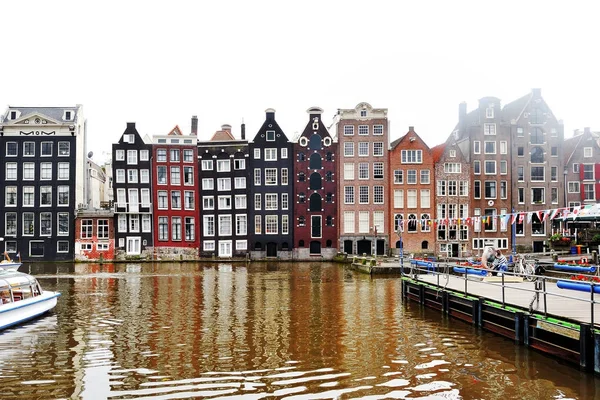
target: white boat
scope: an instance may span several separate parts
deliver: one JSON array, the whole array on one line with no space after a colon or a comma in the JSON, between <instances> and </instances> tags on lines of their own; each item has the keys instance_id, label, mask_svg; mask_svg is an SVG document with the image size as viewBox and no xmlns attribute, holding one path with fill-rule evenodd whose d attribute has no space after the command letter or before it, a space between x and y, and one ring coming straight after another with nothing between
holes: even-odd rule
<instances>
[{"instance_id":1,"label":"white boat","mask_svg":"<svg viewBox=\"0 0 600 400\"><path fill-rule=\"evenodd\" d=\"M17 262L11 262L4 260L0 262L0 270L16 271L22 264L23 263Z\"/></svg>"},{"instance_id":2,"label":"white boat","mask_svg":"<svg viewBox=\"0 0 600 400\"><path fill-rule=\"evenodd\" d=\"M30 275L15 271L4 270L0 272L0 330L16 325L35 318L47 312L55 307L57 303L57 299L60 295L60 292L43 291L37 279Z\"/></svg>"}]
</instances>

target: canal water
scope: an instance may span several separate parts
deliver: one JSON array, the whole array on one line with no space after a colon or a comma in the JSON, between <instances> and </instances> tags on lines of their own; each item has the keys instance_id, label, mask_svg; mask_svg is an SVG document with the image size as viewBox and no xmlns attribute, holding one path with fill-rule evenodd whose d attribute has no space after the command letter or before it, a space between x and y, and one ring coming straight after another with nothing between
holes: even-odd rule
<instances>
[{"instance_id":1,"label":"canal water","mask_svg":"<svg viewBox=\"0 0 600 400\"><path fill-rule=\"evenodd\" d=\"M242 399L278 398L295 399L591 399L600 398L600 379L496 336L412 303L402 304L401 283L397 277L371 277L353 272L341 265L326 263L272 263L240 264L26 264L21 269L37 276L45 289L63 293L54 312L34 322L0 333L0 399L176 399L187 398Z\"/></svg>"}]
</instances>

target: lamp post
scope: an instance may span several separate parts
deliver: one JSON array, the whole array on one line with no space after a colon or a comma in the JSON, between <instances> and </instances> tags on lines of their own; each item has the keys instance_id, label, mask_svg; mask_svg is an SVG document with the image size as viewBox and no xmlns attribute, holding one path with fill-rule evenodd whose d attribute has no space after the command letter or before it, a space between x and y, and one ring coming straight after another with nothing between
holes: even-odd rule
<instances>
[{"instance_id":1,"label":"lamp post","mask_svg":"<svg viewBox=\"0 0 600 400\"><path fill-rule=\"evenodd\" d=\"M376 260L377 256L377 226L373 226L372 229L374 233L374 239L373 250L373 254Z\"/></svg>"},{"instance_id":2,"label":"lamp post","mask_svg":"<svg viewBox=\"0 0 600 400\"><path fill-rule=\"evenodd\" d=\"M564 205L565 209L568 205L567 196L568 191L568 187L567 178L568 170L567 166L564 166L563 174L564 186ZM567 221L568 220L564 219L563 226L563 233L566 232L567 225Z\"/></svg>"}]
</instances>

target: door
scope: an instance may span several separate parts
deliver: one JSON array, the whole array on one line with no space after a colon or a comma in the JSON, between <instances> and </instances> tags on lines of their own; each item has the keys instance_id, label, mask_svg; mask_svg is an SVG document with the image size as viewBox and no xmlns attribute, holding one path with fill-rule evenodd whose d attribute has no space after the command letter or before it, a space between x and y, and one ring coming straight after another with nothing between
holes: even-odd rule
<instances>
[{"instance_id":1,"label":"door","mask_svg":"<svg viewBox=\"0 0 600 400\"><path fill-rule=\"evenodd\" d=\"M370 255L372 252L372 242L369 240L360 240L358 241L357 242L357 251L358 255L366 254Z\"/></svg>"},{"instance_id":2,"label":"door","mask_svg":"<svg viewBox=\"0 0 600 400\"><path fill-rule=\"evenodd\" d=\"M344 250L344 253L349 254L353 254L353 244L352 240L345 240L343 246Z\"/></svg>"},{"instance_id":3,"label":"door","mask_svg":"<svg viewBox=\"0 0 600 400\"><path fill-rule=\"evenodd\" d=\"M311 241L310 244L310 254L313 255L321 254L321 243L318 241Z\"/></svg>"},{"instance_id":4,"label":"door","mask_svg":"<svg viewBox=\"0 0 600 400\"><path fill-rule=\"evenodd\" d=\"M453 257L459 257L459 244L457 243L452 243L451 246L451 252L450 256Z\"/></svg>"},{"instance_id":5,"label":"door","mask_svg":"<svg viewBox=\"0 0 600 400\"><path fill-rule=\"evenodd\" d=\"M141 238L139 237L127 237L127 246L126 250L128 255L137 255L141 254Z\"/></svg>"},{"instance_id":6,"label":"door","mask_svg":"<svg viewBox=\"0 0 600 400\"><path fill-rule=\"evenodd\" d=\"M129 207L129 212L134 213L138 213L139 211L139 200L138 189L129 189L129 203L128 201Z\"/></svg>"},{"instance_id":7,"label":"door","mask_svg":"<svg viewBox=\"0 0 600 400\"><path fill-rule=\"evenodd\" d=\"M269 257L276 257L277 255L277 244L272 242L268 242L267 245L266 252L267 252L266 256Z\"/></svg>"},{"instance_id":8,"label":"door","mask_svg":"<svg viewBox=\"0 0 600 400\"><path fill-rule=\"evenodd\" d=\"M376 254L379 255L384 255L385 253L385 240L379 239L378 241L377 239L376 250Z\"/></svg>"},{"instance_id":9,"label":"door","mask_svg":"<svg viewBox=\"0 0 600 400\"><path fill-rule=\"evenodd\" d=\"M232 241L219 241L219 257L232 257Z\"/></svg>"},{"instance_id":10,"label":"door","mask_svg":"<svg viewBox=\"0 0 600 400\"><path fill-rule=\"evenodd\" d=\"M534 253L538 252L542 252L544 251L543 246L544 241L533 241L533 251Z\"/></svg>"}]
</instances>

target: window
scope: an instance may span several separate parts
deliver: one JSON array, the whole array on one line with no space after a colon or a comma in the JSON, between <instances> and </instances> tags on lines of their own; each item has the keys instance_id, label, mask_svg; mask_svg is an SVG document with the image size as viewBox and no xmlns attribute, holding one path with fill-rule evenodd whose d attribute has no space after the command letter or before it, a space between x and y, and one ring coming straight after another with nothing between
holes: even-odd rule
<instances>
[{"instance_id":1,"label":"window","mask_svg":"<svg viewBox=\"0 0 600 400\"><path fill-rule=\"evenodd\" d=\"M271 130L270 131L266 131L266 141L275 141L276 136L275 131Z\"/></svg>"},{"instance_id":2,"label":"window","mask_svg":"<svg viewBox=\"0 0 600 400\"><path fill-rule=\"evenodd\" d=\"M203 216L203 235L206 236L214 236L215 234L215 220L213 215L205 216L207 215Z\"/></svg>"},{"instance_id":3,"label":"window","mask_svg":"<svg viewBox=\"0 0 600 400\"><path fill-rule=\"evenodd\" d=\"M266 194L265 195L265 210L277 210L278 208L278 195L276 194L268 193Z\"/></svg>"},{"instance_id":4,"label":"window","mask_svg":"<svg viewBox=\"0 0 600 400\"><path fill-rule=\"evenodd\" d=\"M367 125L359 125L358 128L358 134L364 136L369 134L369 126Z\"/></svg>"},{"instance_id":5,"label":"window","mask_svg":"<svg viewBox=\"0 0 600 400\"><path fill-rule=\"evenodd\" d=\"M369 215L369 211L359 211L359 233L369 233L370 229L370 225L369 221L370 221Z\"/></svg>"},{"instance_id":6,"label":"window","mask_svg":"<svg viewBox=\"0 0 600 400\"><path fill-rule=\"evenodd\" d=\"M359 170L358 179L365 180L369 179L369 163L359 163Z\"/></svg>"},{"instance_id":7,"label":"window","mask_svg":"<svg viewBox=\"0 0 600 400\"><path fill-rule=\"evenodd\" d=\"M583 185L584 199L585 201L594 200L595 200L595 193L594 184L584 183Z\"/></svg>"},{"instance_id":8,"label":"window","mask_svg":"<svg viewBox=\"0 0 600 400\"><path fill-rule=\"evenodd\" d=\"M142 214L142 231L145 232L151 232L151 215L147 214Z\"/></svg>"},{"instance_id":9,"label":"window","mask_svg":"<svg viewBox=\"0 0 600 400\"><path fill-rule=\"evenodd\" d=\"M430 190L428 189L421 189L420 192L420 198L421 208L430 208L431 204L430 203Z\"/></svg>"},{"instance_id":10,"label":"window","mask_svg":"<svg viewBox=\"0 0 600 400\"><path fill-rule=\"evenodd\" d=\"M286 168L282 168L281 171L281 185L288 185L288 169Z\"/></svg>"},{"instance_id":11,"label":"window","mask_svg":"<svg viewBox=\"0 0 600 400\"><path fill-rule=\"evenodd\" d=\"M185 166L183 167L184 179L184 185L188 185L189 186L194 184L194 180L193 167L189 166Z\"/></svg>"},{"instance_id":12,"label":"window","mask_svg":"<svg viewBox=\"0 0 600 400\"><path fill-rule=\"evenodd\" d=\"M23 214L23 235L31 236L35 234L34 217L34 213L28 212L24 213Z\"/></svg>"},{"instance_id":13,"label":"window","mask_svg":"<svg viewBox=\"0 0 600 400\"><path fill-rule=\"evenodd\" d=\"M397 232L402 232L404 231L403 216L402 214L394 214L394 231Z\"/></svg>"},{"instance_id":14,"label":"window","mask_svg":"<svg viewBox=\"0 0 600 400\"><path fill-rule=\"evenodd\" d=\"M17 213L15 212L7 212L5 215L5 235L8 236L16 236L17 234Z\"/></svg>"},{"instance_id":15,"label":"window","mask_svg":"<svg viewBox=\"0 0 600 400\"><path fill-rule=\"evenodd\" d=\"M23 156L29 157L31 156L35 156L35 143L33 142L24 142L23 145Z\"/></svg>"},{"instance_id":16,"label":"window","mask_svg":"<svg viewBox=\"0 0 600 400\"><path fill-rule=\"evenodd\" d=\"M130 169L126 171L128 172L128 177L127 182L130 183L138 183L138 170L136 169Z\"/></svg>"},{"instance_id":17,"label":"window","mask_svg":"<svg viewBox=\"0 0 600 400\"><path fill-rule=\"evenodd\" d=\"M140 182L143 183L149 183L149 170L147 169L143 169L139 171L140 173Z\"/></svg>"},{"instance_id":18,"label":"window","mask_svg":"<svg viewBox=\"0 0 600 400\"><path fill-rule=\"evenodd\" d=\"M468 185L469 187L468 181L461 180L460 182L459 180L459 196L467 196L468 194Z\"/></svg>"},{"instance_id":19,"label":"window","mask_svg":"<svg viewBox=\"0 0 600 400\"><path fill-rule=\"evenodd\" d=\"M23 180L34 180L35 178L35 165L36 164L27 162L28 163L23 163Z\"/></svg>"},{"instance_id":20,"label":"window","mask_svg":"<svg viewBox=\"0 0 600 400\"><path fill-rule=\"evenodd\" d=\"M344 203L347 204L354 204L355 200L354 199L354 187L352 186L345 186L344 189Z\"/></svg>"},{"instance_id":21,"label":"window","mask_svg":"<svg viewBox=\"0 0 600 400\"><path fill-rule=\"evenodd\" d=\"M245 189L246 187L246 178L244 177L235 177L234 180L234 188L237 189Z\"/></svg>"},{"instance_id":22,"label":"window","mask_svg":"<svg viewBox=\"0 0 600 400\"><path fill-rule=\"evenodd\" d=\"M481 181L477 180L475 180L474 183L474 198L477 199L481 198Z\"/></svg>"},{"instance_id":23,"label":"window","mask_svg":"<svg viewBox=\"0 0 600 400\"><path fill-rule=\"evenodd\" d=\"M64 236L69 234L69 213L63 212L61 212L57 214L58 235Z\"/></svg>"},{"instance_id":24,"label":"window","mask_svg":"<svg viewBox=\"0 0 600 400\"><path fill-rule=\"evenodd\" d=\"M245 170L245 160L243 159L235 159L234 162L234 169L237 170Z\"/></svg>"},{"instance_id":25,"label":"window","mask_svg":"<svg viewBox=\"0 0 600 400\"><path fill-rule=\"evenodd\" d=\"M180 167L178 166L172 166L171 169L171 174L170 179L171 177L171 182L169 182L173 185L180 185L181 183Z\"/></svg>"},{"instance_id":26,"label":"window","mask_svg":"<svg viewBox=\"0 0 600 400\"><path fill-rule=\"evenodd\" d=\"M551 156L553 157L557 157L558 155L558 147L556 146L552 146L551 149Z\"/></svg>"},{"instance_id":27,"label":"window","mask_svg":"<svg viewBox=\"0 0 600 400\"><path fill-rule=\"evenodd\" d=\"M557 179L558 173L558 167L554 166L552 166L551 169L551 181L555 182L559 179Z\"/></svg>"},{"instance_id":28,"label":"window","mask_svg":"<svg viewBox=\"0 0 600 400\"><path fill-rule=\"evenodd\" d=\"M159 216L158 219L158 240L161 241L167 241L169 237L168 226L168 217L163 216Z\"/></svg>"},{"instance_id":29,"label":"window","mask_svg":"<svg viewBox=\"0 0 600 400\"><path fill-rule=\"evenodd\" d=\"M446 181L444 180L438 180L437 183L437 195L440 196L446 196L447 191L446 190Z\"/></svg>"},{"instance_id":30,"label":"window","mask_svg":"<svg viewBox=\"0 0 600 400\"><path fill-rule=\"evenodd\" d=\"M267 161L277 161L277 149L275 148L268 148L264 150L264 160Z\"/></svg>"},{"instance_id":31,"label":"window","mask_svg":"<svg viewBox=\"0 0 600 400\"><path fill-rule=\"evenodd\" d=\"M254 197L254 209L257 210L261 210L262 208L262 199L261 194L256 193Z\"/></svg>"},{"instance_id":32,"label":"window","mask_svg":"<svg viewBox=\"0 0 600 400\"><path fill-rule=\"evenodd\" d=\"M507 174L507 161L505 160L501 160L500 163L500 174Z\"/></svg>"},{"instance_id":33,"label":"window","mask_svg":"<svg viewBox=\"0 0 600 400\"><path fill-rule=\"evenodd\" d=\"M282 210L287 210L289 206L288 194L286 193L282 193L281 196L281 206Z\"/></svg>"},{"instance_id":34,"label":"window","mask_svg":"<svg viewBox=\"0 0 600 400\"><path fill-rule=\"evenodd\" d=\"M473 144L473 153L475 154L479 154L481 153L480 142L481 141L474 141Z\"/></svg>"},{"instance_id":35,"label":"window","mask_svg":"<svg viewBox=\"0 0 600 400\"><path fill-rule=\"evenodd\" d=\"M484 153L487 154L496 154L496 142L494 141L485 141L484 144Z\"/></svg>"},{"instance_id":36,"label":"window","mask_svg":"<svg viewBox=\"0 0 600 400\"><path fill-rule=\"evenodd\" d=\"M531 190L532 204L544 204L545 202L545 188L532 188Z\"/></svg>"},{"instance_id":37,"label":"window","mask_svg":"<svg viewBox=\"0 0 600 400\"><path fill-rule=\"evenodd\" d=\"M231 190L231 178L218 178L217 181L217 190L220 191L227 191Z\"/></svg>"},{"instance_id":38,"label":"window","mask_svg":"<svg viewBox=\"0 0 600 400\"><path fill-rule=\"evenodd\" d=\"M394 184L402 184L403 182L403 171L401 170L394 170Z\"/></svg>"},{"instance_id":39,"label":"window","mask_svg":"<svg viewBox=\"0 0 600 400\"><path fill-rule=\"evenodd\" d=\"M551 190L551 200L552 204L558 204L558 188L554 187L552 187Z\"/></svg>"},{"instance_id":40,"label":"window","mask_svg":"<svg viewBox=\"0 0 600 400\"><path fill-rule=\"evenodd\" d=\"M485 174L488 175L496 175L496 161L490 161L486 160L485 163Z\"/></svg>"},{"instance_id":41,"label":"window","mask_svg":"<svg viewBox=\"0 0 600 400\"><path fill-rule=\"evenodd\" d=\"M586 158L591 158L593 155L593 151L592 147L584 147L583 156Z\"/></svg>"},{"instance_id":42,"label":"window","mask_svg":"<svg viewBox=\"0 0 600 400\"><path fill-rule=\"evenodd\" d=\"M574 165L573 163L573 173L579 173L579 164L575 163Z\"/></svg>"},{"instance_id":43,"label":"window","mask_svg":"<svg viewBox=\"0 0 600 400\"><path fill-rule=\"evenodd\" d=\"M17 188L16 186L12 186L10 187L6 187L6 194L5 205L8 206L16 206L17 202Z\"/></svg>"},{"instance_id":44,"label":"window","mask_svg":"<svg viewBox=\"0 0 600 400\"><path fill-rule=\"evenodd\" d=\"M374 143L373 144L373 156L382 156L384 155L384 151L383 142L376 142Z\"/></svg>"},{"instance_id":45,"label":"window","mask_svg":"<svg viewBox=\"0 0 600 400\"><path fill-rule=\"evenodd\" d=\"M43 186L41 187L40 188L40 196L41 194L40 201L40 205L43 206L51 206L52 204L52 187L50 186Z\"/></svg>"},{"instance_id":46,"label":"window","mask_svg":"<svg viewBox=\"0 0 600 400\"><path fill-rule=\"evenodd\" d=\"M203 178L202 181L202 189L205 190L214 190L214 179L210 178Z\"/></svg>"},{"instance_id":47,"label":"window","mask_svg":"<svg viewBox=\"0 0 600 400\"><path fill-rule=\"evenodd\" d=\"M215 251L215 242L213 241L204 241L203 248L204 251Z\"/></svg>"},{"instance_id":48,"label":"window","mask_svg":"<svg viewBox=\"0 0 600 400\"><path fill-rule=\"evenodd\" d=\"M213 160L202 160L201 167L202 170L213 170Z\"/></svg>"},{"instance_id":49,"label":"window","mask_svg":"<svg viewBox=\"0 0 600 400\"><path fill-rule=\"evenodd\" d=\"M404 208L404 191L402 190L394 190L394 208Z\"/></svg>"},{"instance_id":50,"label":"window","mask_svg":"<svg viewBox=\"0 0 600 400\"><path fill-rule=\"evenodd\" d=\"M204 196L203 199L203 210L213 210L214 208L214 197L210 196Z\"/></svg>"},{"instance_id":51,"label":"window","mask_svg":"<svg viewBox=\"0 0 600 400\"><path fill-rule=\"evenodd\" d=\"M116 172L116 182L119 183L125 183L125 170L123 169L117 169Z\"/></svg>"},{"instance_id":52,"label":"window","mask_svg":"<svg viewBox=\"0 0 600 400\"><path fill-rule=\"evenodd\" d=\"M7 142L6 145L6 157L15 156L19 155L18 154L18 150L17 143L15 142Z\"/></svg>"},{"instance_id":53,"label":"window","mask_svg":"<svg viewBox=\"0 0 600 400\"><path fill-rule=\"evenodd\" d=\"M507 142L505 141L500 141L500 154L507 154Z\"/></svg>"},{"instance_id":54,"label":"window","mask_svg":"<svg viewBox=\"0 0 600 400\"><path fill-rule=\"evenodd\" d=\"M345 142L344 145L344 156L346 157L350 157L354 156L354 143L352 142Z\"/></svg>"},{"instance_id":55,"label":"window","mask_svg":"<svg viewBox=\"0 0 600 400\"><path fill-rule=\"evenodd\" d=\"M407 184L416 184L417 182L417 171L415 170L408 170L407 173Z\"/></svg>"},{"instance_id":56,"label":"window","mask_svg":"<svg viewBox=\"0 0 600 400\"><path fill-rule=\"evenodd\" d=\"M260 149L256 148L254 150L254 159L260 159L261 154Z\"/></svg>"},{"instance_id":57,"label":"window","mask_svg":"<svg viewBox=\"0 0 600 400\"><path fill-rule=\"evenodd\" d=\"M159 162L166 162L167 160L167 150L165 149L157 149L156 152L156 161Z\"/></svg>"},{"instance_id":58,"label":"window","mask_svg":"<svg viewBox=\"0 0 600 400\"><path fill-rule=\"evenodd\" d=\"M444 172L447 173L461 173L461 164L459 163L444 163Z\"/></svg>"},{"instance_id":59,"label":"window","mask_svg":"<svg viewBox=\"0 0 600 400\"><path fill-rule=\"evenodd\" d=\"M374 125L373 128L373 135L383 135L383 125Z\"/></svg>"},{"instance_id":60,"label":"window","mask_svg":"<svg viewBox=\"0 0 600 400\"><path fill-rule=\"evenodd\" d=\"M367 186L359 186L359 204L368 204L369 202L369 187Z\"/></svg>"},{"instance_id":61,"label":"window","mask_svg":"<svg viewBox=\"0 0 600 400\"><path fill-rule=\"evenodd\" d=\"M171 191L171 208L174 209L181 209L181 192L179 191Z\"/></svg>"},{"instance_id":62,"label":"window","mask_svg":"<svg viewBox=\"0 0 600 400\"><path fill-rule=\"evenodd\" d=\"M522 166L518 166L517 171L517 178L519 182L523 182L524 180L524 167Z\"/></svg>"},{"instance_id":63,"label":"window","mask_svg":"<svg viewBox=\"0 0 600 400\"><path fill-rule=\"evenodd\" d=\"M420 170L420 183L423 184L430 184L430 171L428 170Z\"/></svg>"},{"instance_id":64,"label":"window","mask_svg":"<svg viewBox=\"0 0 600 400\"><path fill-rule=\"evenodd\" d=\"M231 209L231 196L218 196L218 209Z\"/></svg>"},{"instance_id":65,"label":"window","mask_svg":"<svg viewBox=\"0 0 600 400\"><path fill-rule=\"evenodd\" d=\"M247 215L243 214L245 215L236 215L236 234L239 235L247 235L248 226Z\"/></svg>"},{"instance_id":66,"label":"window","mask_svg":"<svg viewBox=\"0 0 600 400\"><path fill-rule=\"evenodd\" d=\"M68 180L69 178L69 163L58 163L58 179L61 180Z\"/></svg>"},{"instance_id":67,"label":"window","mask_svg":"<svg viewBox=\"0 0 600 400\"><path fill-rule=\"evenodd\" d=\"M486 118L494 118L494 104L490 104L486 109Z\"/></svg>"},{"instance_id":68,"label":"window","mask_svg":"<svg viewBox=\"0 0 600 400\"><path fill-rule=\"evenodd\" d=\"M69 186L58 186L57 191L58 189L58 205L61 206L68 206L69 204Z\"/></svg>"},{"instance_id":69,"label":"window","mask_svg":"<svg viewBox=\"0 0 600 400\"><path fill-rule=\"evenodd\" d=\"M594 165L592 164L583 164L583 180L594 180Z\"/></svg>"},{"instance_id":70,"label":"window","mask_svg":"<svg viewBox=\"0 0 600 400\"><path fill-rule=\"evenodd\" d=\"M238 209L246 209L247 207L247 196L245 195L235 195L235 208Z\"/></svg>"},{"instance_id":71,"label":"window","mask_svg":"<svg viewBox=\"0 0 600 400\"><path fill-rule=\"evenodd\" d=\"M275 168L265 168L265 185L277 185L277 169Z\"/></svg>"},{"instance_id":72,"label":"window","mask_svg":"<svg viewBox=\"0 0 600 400\"><path fill-rule=\"evenodd\" d=\"M192 191L184 191L184 208L187 210L194 210L195 208L195 201L194 192Z\"/></svg>"},{"instance_id":73,"label":"window","mask_svg":"<svg viewBox=\"0 0 600 400\"><path fill-rule=\"evenodd\" d=\"M358 145L358 155L362 157L363 156L368 156L369 154L369 143L367 142L359 142Z\"/></svg>"},{"instance_id":74,"label":"window","mask_svg":"<svg viewBox=\"0 0 600 400\"><path fill-rule=\"evenodd\" d=\"M230 172L231 168L230 160L217 160L217 172Z\"/></svg>"},{"instance_id":75,"label":"window","mask_svg":"<svg viewBox=\"0 0 600 400\"><path fill-rule=\"evenodd\" d=\"M140 150L140 161L149 161L149 150Z\"/></svg>"},{"instance_id":76,"label":"window","mask_svg":"<svg viewBox=\"0 0 600 400\"><path fill-rule=\"evenodd\" d=\"M219 229L219 235L222 236L231 236L232 234L232 216L230 215L219 215L218 217Z\"/></svg>"},{"instance_id":77,"label":"window","mask_svg":"<svg viewBox=\"0 0 600 400\"><path fill-rule=\"evenodd\" d=\"M544 181L545 177L545 168L543 167L534 167L532 166L530 170L531 172L531 178L530 176L531 181Z\"/></svg>"},{"instance_id":78,"label":"window","mask_svg":"<svg viewBox=\"0 0 600 400\"><path fill-rule=\"evenodd\" d=\"M384 177L384 169L383 162L374 162L373 165L373 178L376 179L383 179Z\"/></svg>"},{"instance_id":79,"label":"window","mask_svg":"<svg viewBox=\"0 0 600 400\"><path fill-rule=\"evenodd\" d=\"M539 128L535 127L536 128L532 128L530 135L530 143L533 144L543 144L544 142L544 135L543 131Z\"/></svg>"},{"instance_id":80,"label":"window","mask_svg":"<svg viewBox=\"0 0 600 400\"><path fill-rule=\"evenodd\" d=\"M373 189L373 200L374 204L384 204L384 190L383 186L374 186Z\"/></svg>"},{"instance_id":81,"label":"window","mask_svg":"<svg viewBox=\"0 0 600 400\"><path fill-rule=\"evenodd\" d=\"M261 185L261 169L259 168L255 168L254 171L254 185L259 186Z\"/></svg>"},{"instance_id":82,"label":"window","mask_svg":"<svg viewBox=\"0 0 600 400\"><path fill-rule=\"evenodd\" d=\"M53 143L51 142L42 142L41 145L41 156L52 156L53 150Z\"/></svg>"},{"instance_id":83,"label":"window","mask_svg":"<svg viewBox=\"0 0 600 400\"><path fill-rule=\"evenodd\" d=\"M401 162L402 164L413 163L422 163L422 150L402 150L401 153Z\"/></svg>"},{"instance_id":84,"label":"window","mask_svg":"<svg viewBox=\"0 0 600 400\"><path fill-rule=\"evenodd\" d=\"M158 205L158 209L168 209L168 195L167 191L158 191L157 193Z\"/></svg>"},{"instance_id":85,"label":"window","mask_svg":"<svg viewBox=\"0 0 600 400\"><path fill-rule=\"evenodd\" d=\"M520 146L517 149L517 156L522 157L524 156L524 147Z\"/></svg>"},{"instance_id":86,"label":"window","mask_svg":"<svg viewBox=\"0 0 600 400\"><path fill-rule=\"evenodd\" d=\"M180 241L182 239L181 234L181 227L182 229L181 221L181 217L172 217L171 222L172 240L176 241Z\"/></svg>"},{"instance_id":87,"label":"window","mask_svg":"<svg viewBox=\"0 0 600 400\"><path fill-rule=\"evenodd\" d=\"M50 236L52 231L52 227L51 214L50 212L43 212L41 213L40 214L40 235L45 236Z\"/></svg>"},{"instance_id":88,"label":"window","mask_svg":"<svg viewBox=\"0 0 600 400\"><path fill-rule=\"evenodd\" d=\"M255 227L255 234L262 234L262 222L261 215L255 215L255 223L254 221Z\"/></svg>"},{"instance_id":89,"label":"window","mask_svg":"<svg viewBox=\"0 0 600 400\"><path fill-rule=\"evenodd\" d=\"M137 165L138 161L138 155L137 150L127 150L127 164L130 165Z\"/></svg>"},{"instance_id":90,"label":"window","mask_svg":"<svg viewBox=\"0 0 600 400\"><path fill-rule=\"evenodd\" d=\"M157 183L160 184L167 184L167 167L165 166L158 166L157 169Z\"/></svg>"},{"instance_id":91,"label":"window","mask_svg":"<svg viewBox=\"0 0 600 400\"><path fill-rule=\"evenodd\" d=\"M530 161L533 163L543 163L544 161L544 152L542 148L540 147L533 147L531 150L531 156Z\"/></svg>"},{"instance_id":92,"label":"window","mask_svg":"<svg viewBox=\"0 0 600 400\"><path fill-rule=\"evenodd\" d=\"M474 160L473 163L473 172L476 176L477 175L481 174L481 162L478 160Z\"/></svg>"},{"instance_id":93,"label":"window","mask_svg":"<svg viewBox=\"0 0 600 400\"><path fill-rule=\"evenodd\" d=\"M501 181L500 184L500 198L502 199L506 199L507 197L507 181Z\"/></svg>"},{"instance_id":94,"label":"window","mask_svg":"<svg viewBox=\"0 0 600 400\"><path fill-rule=\"evenodd\" d=\"M457 181L453 180L449 180L447 183L447 188L448 196L456 196L457 194Z\"/></svg>"},{"instance_id":95,"label":"window","mask_svg":"<svg viewBox=\"0 0 600 400\"><path fill-rule=\"evenodd\" d=\"M344 128L344 136L350 136L354 135L354 126L350 125L345 125Z\"/></svg>"},{"instance_id":96,"label":"window","mask_svg":"<svg viewBox=\"0 0 600 400\"><path fill-rule=\"evenodd\" d=\"M487 199L489 198L494 199L497 197L496 190L496 184L498 184L494 181L485 181L485 198Z\"/></svg>"},{"instance_id":97,"label":"window","mask_svg":"<svg viewBox=\"0 0 600 400\"><path fill-rule=\"evenodd\" d=\"M407 190L407 208L417 208L417 190L413 189L409 189L411 190Z\"/></svg>"},{"instance_id":98,"label":"window","mask_svg":"<svg viewBox=\"0 0 600 400\"><path fill-rule=\"evenodd\" d=\"M278 216L276 215L266 215L265 218L265 234L278 234Z\"/></svg>"},{"instance_id":99,"label":"window","mask_svg":"<svg viewBox=\"0 0 600 400\"><path fill-rule=\"evenodd\" d=\"M417 216L414 214L409 214L408 216L407 227L407 231L410 232L416 232L417 230Z\"/></svg>"},{"instance_id":100,"label":"window","mask_svg":"<svg viewBox=\"0 0 600 400\"><path fill-rule=\"evenodd\" d=\"M123 150L116 150L115 155L116 161L124 161L125 159L125 151Z\"/></svg>"},{"instance_id":101,"label":"window","mask_svg":"<svg viewBox=\"0 0 600 400\"><path fill-rule=\"evenodd\" d=\"M524 188L518 188L518 203L520 204L524 204L525 200L524 195Z\"/></svg>"},{"instance_id":102,"label":"window","mask_svg":"<svg viewBox=\"0 0 600 400\"><path fill-rule=\"evenodd\" d=\"M496 135L496 124L494 123L484 123L484 135Z\"/></svg>"}]
</instances>

